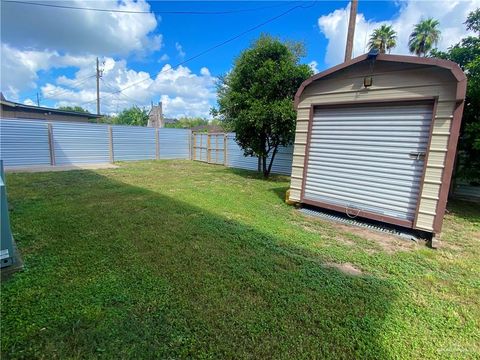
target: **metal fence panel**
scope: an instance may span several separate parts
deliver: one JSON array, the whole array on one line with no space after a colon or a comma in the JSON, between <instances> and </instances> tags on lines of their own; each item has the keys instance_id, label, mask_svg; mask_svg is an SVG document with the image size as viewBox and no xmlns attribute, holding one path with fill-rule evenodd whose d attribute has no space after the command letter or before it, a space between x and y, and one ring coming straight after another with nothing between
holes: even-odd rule
<instances>
[{"instance_id":1,"label":"metal fence panel","mask_svg":"<svg viewBox=\"0 0 480 360\"><path fill-rule=\"evenodd\" d=\"M110 161L109 148L109 141L108 126L95 124L69 123L52 122L56 164L95 163L107 163Z\"/></svg>"},{"instance_id":2,"label":"metal fence panel","mask_svg":"<svg viewBox=\"0 0 480 360\"><path fill-rule=\"evenodd\" d=\"M4 162L5 166L45 165L50 165L50 155L48 135L48 124L43 121L34 121L7 119L2 118L0 121L0 157Z\"/></svg>"},{"instance_id":3,"label":"metal fence panel","mask_svg":"<svg viewBox=\"0 0 480 360\"><path fill-rule=\"evenodd\" d=\"M274 159L271 172L277 174L281 174L291 176L293 157L293 146L288 146L286 147L280 147L277 152Z\"/></svg>"},{"instance_id":4,"label":"metal fence panel","mask_svg":"<svg viewBox=\"0 0 480 360\"><path fill-rule=\"evenodd\" d=\"M159 134L159 149L160 159L190 159L190 151L191 131L187 129L158 128Z\"/></svg>"},{"instance_id":5,"label":"metal fence panel","mask_svg":"<svg viewBox=\"0 0 480 360\"><path fill-rule=\"evenodd\" d=\"M156 143L155 128L135 126L112 126L114 160L137 160L156 159Z\"/></svg>"},{"instance_id":6,"label":"metal fence panel","mask_svg":"<svg viewBox=\"0 0 480 360\"><path fill-rule=\"evenodd\" d=\"M258 170L258 158L256 157L244 156L244 152L236 142L234 133L227 133L227 165L225 166L236 168L252 170Z\"/></svg>"}]
</instances>

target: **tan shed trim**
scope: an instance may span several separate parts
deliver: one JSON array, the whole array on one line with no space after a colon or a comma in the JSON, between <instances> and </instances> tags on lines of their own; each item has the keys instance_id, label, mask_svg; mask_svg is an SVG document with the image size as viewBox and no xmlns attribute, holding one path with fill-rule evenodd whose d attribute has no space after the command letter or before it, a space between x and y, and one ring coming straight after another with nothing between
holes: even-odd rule
<instances>
[{"instance_id":1,"label":"tan shed trim","mask_svg":"<svg viewBox=\"0 0 480 360\"><path fill-rule=\"evenodd\" d=\"M465 83L464 90L461 85L457 87L456 96L456 101L463 101L465 97L466 89L466 76L457 64L449 60L434 58L430 58L407 56L384 54L378 54L375 61L385 61L409 63L421 65L426 65L435 66L447 69L449 69L459 84L463 82ZM315 75L306 80L302 83L295 96L295 105L297 108L300 101L300 97L306 87L313 82L340 70L368 59L368 53L360 56L340 64Z\"/></svg>"}]
</instances>

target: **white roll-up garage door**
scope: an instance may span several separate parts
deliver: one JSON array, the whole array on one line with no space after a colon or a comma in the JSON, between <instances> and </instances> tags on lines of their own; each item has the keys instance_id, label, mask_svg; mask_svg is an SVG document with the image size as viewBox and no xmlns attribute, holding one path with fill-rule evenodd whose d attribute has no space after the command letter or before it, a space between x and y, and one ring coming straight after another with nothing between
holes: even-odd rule
<instances>
[{"instance_id":1,"label":"white roll-up garage door","mask_svg":"<svg viewBox=\"0 0 480 360\"><path fill-rule=\"evenodd\" d=\"M424 162L424 157L428 144L433 105L429 103L405 103L387 106L380 104L350 107L323 107L315 108L311 132L304 195L304 200L338 206L351 215L362 214L362 211L412 222L414 220Z\"/></svg>"}]
</instances>

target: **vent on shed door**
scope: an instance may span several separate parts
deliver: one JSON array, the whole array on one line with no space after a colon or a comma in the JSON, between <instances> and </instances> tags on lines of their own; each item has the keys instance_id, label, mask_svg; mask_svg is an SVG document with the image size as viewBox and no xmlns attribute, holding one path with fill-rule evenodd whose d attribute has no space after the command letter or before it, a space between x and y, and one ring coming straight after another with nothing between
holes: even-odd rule
<instances>
[{"instance_id":1,"label":"vent on shed door","mask_svg":"<svg viewBox=\"0 0 480 360\"><path fill-rule=\"evenodd\" d=\"M406 103L389 106L379 104L364 106L329 108L315 108L312 127L304 193L304 199L309 201L340 206L350 215L357 215L364 211L411 222L414 220L425 155L427 150L433 105L429 103Z\"/></svg>"}]
</instances>

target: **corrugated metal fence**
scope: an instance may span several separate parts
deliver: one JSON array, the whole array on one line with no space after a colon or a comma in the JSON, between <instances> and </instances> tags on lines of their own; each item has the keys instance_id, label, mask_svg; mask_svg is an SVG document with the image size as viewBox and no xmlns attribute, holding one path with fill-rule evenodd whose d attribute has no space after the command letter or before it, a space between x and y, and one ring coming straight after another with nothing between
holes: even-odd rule
<instances>
[{"instance_id":1,"label":"corrugated metal fence","mask_svg":"<svg viewBox=\"0 0 480 360\"><path fill-rule=\"evenodd\" d=\"M192 135L191 130L163 128L159 129L144 127L78 123L50 122L39 120L21 120L0 118L0 158L4 160L5 166L58 165L89 163L105 163L117 161L156 159L192 159L225 166L257 171L258 157L245 157L243 151L236 142L234 133L196 133ZM272 167L272 173L290 175L292 159L292 147L280 148Z\"/></svg>"},{"instance_id":2,"label":"corrugated metal fence","mask_svg":"<svg viewBox=\"0 0 480 360\"><path fill-rule=\"evenodd\" d=\"M91 163L106 163L121 160L172 159L190 159L190 147L191 131L183 129L160 129L132 126L114 126L98 124L51 122L39 120L25 120L7 119L1 118L0 123L0 158L4 160L5 166L56 165Z\"/></svg>"}]
</instances>

